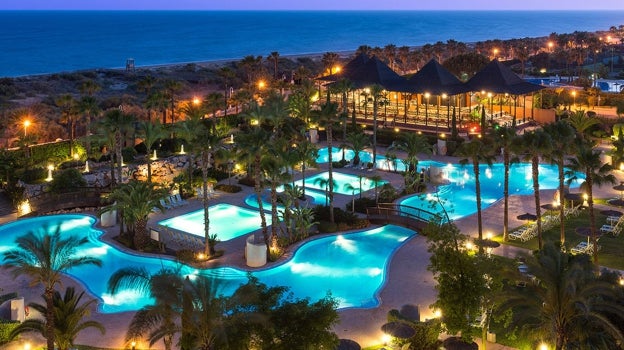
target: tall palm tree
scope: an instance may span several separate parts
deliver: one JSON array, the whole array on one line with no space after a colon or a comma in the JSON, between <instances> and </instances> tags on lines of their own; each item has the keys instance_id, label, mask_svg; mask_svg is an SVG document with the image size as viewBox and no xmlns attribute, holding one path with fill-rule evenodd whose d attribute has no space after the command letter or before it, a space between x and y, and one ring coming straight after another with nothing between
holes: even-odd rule
<instances>
[{"instance_id":1,"label":"tall palm tree","mask_svg":"<svg viewBox=\"0 0 624 350\"><path fill-rule=\"evenodd\" d=\"M314 85L313 81L309 80L304 80L294 91L288 98L288 109L291 115L295 117L299 118L305 122L309 122L310 116L312 109L312 100L317 92Z\"/></svg>"},{"instance_id":2,"label":"tall palm tree","mask_svg":"<svg viewBox=\"0 0 624 350\"><path fill-rule=\"evenodd\" d=\"M86 237L79 238L75 236L63 237L60 224L52 232L49 227L44 227L37 231L32 231L16 239L15 243L16 247L3 253L4 267L11 269L14 276L25 275L31 277L31 288L41 283L44 288L43 297L46 305L45 322L46 329L45 334L48 349L54 349L56 336L55 329L54 300L54 293L56 285L60 284L62 275L69 270L78 266L91 265L101 266L101 261L97 258L91 256L77 255L81 248L90 240Z\"/></svg>"},{"instance_id":3,"label":"tall palm tree","mask_svg":"<svg viewBox=\"0 0 624 350\"><path fill-rule=\"evenodd\" d=\"M588 141L582 141L577 144L574 157L568 159L568 167L571 173L569 179L570 182L577 179L576 171L584 174L585 178L587 194L587 199L590 221L591 238L593 246L593 257L594 263L598 264L598 251L596 227L596 220L594 211L593 190L594 185L600 186L603 184L613 184L617 181L615 177L611 172L612 168L611 165L602 162L600 155L602 151L593 149L593 143Z\"/></svg>"},{"instance_id":4,"label":"tall palm tree","mask_svg":"<svg viewBox=\"0 0 624 350\"><path fill-rule=\"evenodd\" d=\"M270 251L270 243L267 226L266 219L264 212L262 200L262 186L263 180L261 163L264 156L266 156L266 149L270 136L271 135L262 128L256 127L247 133L239 134L237 144L238 152L250 160L253 169L254 189L261 219L261 227L268 254Z\"/></svg>"},{"instance_id":5,"label":"tall palm tree","mask_svg":"<svg viewBox=\"0 0 624 350\"><path fill-rule=\"evenodd\" d=\"M99 115L101 112L96 98L92 96L83 96L78 104L78 108L80 112L84 114L86 127L85 133L86 141L85 140L87 153L89 156L91 152L91 145L90 138L92 130L92 123L91 121L92 117Z\"/></svg>"},{"instance_id":6,"label":"tall palm tree","mask_svg":"<svg viewBox=\"0 0 624 350\"><path fill-rule=\"evenodd\" d=\"M69 157L73 157L73 148L75 133L75 124L76 102L71 94L65 94L60 96L55 100L55 104L61 109L61 119L67 124L68 128L68 132L70 143Z\"/></svg>"},{"instance_id":7,"label":"tall palm tree","mask_svg":"<svg viewBox=\"0 0 624 350\"><path fill-rule=\"evenodd\" d=\"M521 327L533 339L554 344L557 350L573 348L618 348L615 341L624 342L622 331L614 322L621 322L624 309L617 301L621 294L620 288L599 279L586 259L574 258L564 252L553 244L547 244L537 255L526 256L526 262L529 271L540 282L527 284L527 288L514 293L507 290L500 296L503 302L498 309L501 313L508 309L514 311L511 327Z\"/></svg>"},{"instance_id":8,"label":"tall palm tree","mask_svg":"<svg viewBox=\"0 0 624 350\"><path fill-rule=\"evenodd\" d=\"M147 174L147 181L151 183L151 177L152 171L151 167L152 163L152 146L159 140L166 136L164 128L161 123L157 120L153 122L149 121L144 121L139 124L139 137L143 139L144 144L146 148Z\"/></svg>"},{"instance_id":9,"label":"tall palm tree","mask_svg":"<svg viewBox=\"0 0 624 350\"><path fill-rule=\"evenodd\" d=\"M328 160L328 168L329 194L328 192L329 200L329 212L330 222L334 224L333 195L334 188L332 156L333 140L333 124L335 123L337 114L337 104L330 102L322 105L320 110L313 111L314 119L318 121L321 125L325 126L327 134Z\"/></svg>"},{"instance_id":10,"label":"tall palm tree","mask_svg":"<svg viewBox=\"0 0 624 350\"><path fill-rule=\"evenodd\" d=\"M84 295L84 291L79 294L76 294L74 287L67 287L63 297L59 292L55 290L53 296L55 328L55 340L59 350L67 350L74 346L75 339L80 332L89 328L95 328L99 330L104 335L106 331L102 324L96 321L91 320L82 322L84 318L90 316L91 310L97 303L97 299L91 299L84 303L80 304L81 300ZM28 319L16 326L11 333L11 338L26 332L36 332L45 337L46 327L45 320L37 319ZM47 306L33 302L28 305L29 307L43 315L47 315Z\"/></svg>"},{"instance_id":11,"label":"tall palm tree","mask_svg":"<svg viewBox=\"0 0 624 350\"><path fill-rule=\"evenodd\" d=\"M395 150L405 152L406 154L407 172L416 172L417 170L419 160L418 156L419 154L432 155L432 145L427 140L426 136L411 132L401 133L401 137L388 148L391 150Z\"/></svg>"},{"instance_id":12,"label":"tall palm tree","mask_svg":"<svg viewBox=\"0 0 624 350\"><path fill-rule=\"evenodd\" d=\"M541 214L539 180L539 169L540 157L549 155L552 151L552 141L548 134L541 130L526 133L517 139L515 147L521 154L520 156L524 161L531 161L533 186L535 200L536 214L536 222L538 241L538 246L540 250L543 248L542 226L541 219Z\"/></svg>"},{"instance_id":13,"label":"tall palm tree","mask_svg":"<svg viewBox=\"0 0 624 350\"><path fill-rule=\"evenodd\" d=\"M215 117L216 119L216 112L223 108L223 102L224 96L219 92L212 92L207 95L204 99L204 103L206 104L206 109L207 111L212 113L213 120Z\"/></svg>"},{"instance_id":14,"label":"tall palm tree","mask_svg":"<svg viewBox=\"0 0 624 350\"><path fill-rule=\"evenodd\" d=\"M151 346L162 339L165 350L171 350L175 335L181 331L179 324L181 299L180 295L184 283L178 271L166 268L160 270L153 274L143 267L127 267L116 271L110 276L108 283L108 291L113 295L122 290L129 289L136 290L144 294L149 294L154 300L154 304L145 306L135 313L130 324L126 334L126 341L141 338L147 334Z\"/></svg>"},{"instance_id":15,"label":"tall palm tree","mask_svg":"<svg viewBox=\"0 0 624 350\"><path fill-rule=\"evenodd\" d=\"M270 189L271 207L271 216L272 220L271 231L271 248L278 248L278 238L277 231L280 224L278 214L278 196L277 187L289 181L290 179L290 174L284 170L284 164L282 155L289 151L282 145L280 145L281 141L276 143L272 143L268 150L267 157L263 157L261 164L264 177Z\"/></svg>"},{"instance_id":16,"label":"tall palm tree","mask_svg":"<svg viewBox=\"0 0 624 350\"><path fill-rule=\"evenodd\" d=\"M168 102L171 114L170 115L172 125L175 121L175 109L177 94L183 87L182 82L175 80L171 79L165 81L163 88L163 93Z\"/></svg>"},{"instance_id":17,"label":"tall palm tree","mask_svg":"<svg viewBox=\"0 0 624 350\"><path fill-rule=\"evenodd\" d=\"M184 287L182 293L182 312L181 316L182 334L180 340L180 345L182 350L188 350L192 349L203 350L209 350L226 348L225 329L225 320L224 301L219 297L220 291L220 287L216 280L208 277L199 275L195 279L191 280L187 278L184 281Z\"/></svg>"},{"instance_id":18,"label":"tall palm tree","mask_svg":"<svg viewBox=\"0 0 624 350\"><path fill-rule=\"evenodd\" d=\"M548 157L552 164L556 164L558 169L559 190L559 201L560 233L560 241L562 247L565 242L565 213L564 209L565 203L565 173L564 175L565 165L567 155L571 153L573 149L573 143L575 138L575 134L574 130L568 122L562 121L561 120L554 123L550 123L543 126L543 130L549 135L552 141L552 151L547 154Z\"/></svg>"},{"instance_id":19,"label":"tall palm tree","mask_svg":"<svg viewBox=\"0 0 624 350\"><path fill-rule=\"evenodd\" d=\"M491 145L486 145L481 139L475 138L470 141L464 143L457 149L457 156L466 157L459 161L463 165L471 163L473 167L473 171L475 178L475 188L478 225L478 239L483 240L483 225L482 216L481 193L480 175L479 164L484 163L491 167L494 157ZM483 247L479 245L479 252L483 254Z\"/></svg>"},{"instance_id":20,"label":"tall palm tree","mask_svg":"<svg viewBox=\"0 0 624 350\"><path fill-rule=\"evenodd\" d=\"M195 159L197 153L195 148L197 136L197 131L201 126L202 120L204 117L205 111L204 106L200 104L199 106L193 104L189 104L181 108L186 117L183 121L176 124L175 131L178 136L185 140L188 151L187 154L187 169L189 180L189 184L193 185L193 175Z\"/></svg>"},{"instance_id":21,"label":"tall palm tree","mask_svg":"<svg viewBox=\"0 0 624 350\"><path fill-rule=\"evenodd\" d=\"M379 85L375 84L370 87L370 95L372 99L373 103L373 138L372 142L373 154L372 160L373 166L373 170L376 166L377 146L377 129L378 129L377 125L378 111L380 102L383 97L384 93L384 88Z\"/></svg>"},{"instance_id":22,"label":"tall palm tree","mask_svg":"<svg viewBox=\"0 0 624 350\"><path fill-rule=\"evenodd\" d=\"M276 80L278 79L277 74L278 73L279 53L276 51L272 52L267 56L267 60L272 62L273 64L274 76L274 80Z\"/></svg>"},{"instance_id":23,"label":"tall palm tree","mask_svg":"<svg viewBox=\"0 0 624 350\"><path fill-rule=\"evenodd\" d=\"M508 242L509 224L509 178L511 163L516 160L512 156L512 148L515 141L516 133L515 128L504 127L500 127L494 130L494 134L496 145L502 148L503 163L504 169L504 182L503 191L504 201L503 240Z\"/></svg>"},{"instance_id":24,"label":"tall palm tree","mask_svg":"<svg viewBox=\"0 0 624 350\"><path fill-rule=\"evenodd\" d=\"M149 214L156 208L162 211L164 210L160 202L168 193L166 188L155 188L153 183L132 180L127 183L121 185L112 191L109 198L116 203L104 209L108 211L116 210L120 212L124 221L130 229L131 236L135 249L140 251L144 249L148 238L148 234L147 223Z\"/></svg>"},{"instance_id":25,"label":"tall palm tree","mask_svg":"<svg viewBox=\"0 0 624 350\"><path fill-rule=\"evenodd\" d=\"M353 152L354 152L353 165L358 165L360 162L360 154L370 143L370 139L367 135L360 131L356 131L348 134L346 140L350 147Z\"/></svg>"},{"instance_id":26,"label":"tall palm tree","mask_svg":"<svg viewBox=\"0 0 624 350\"><path fill-rule=\"evenodd\" d=\"M346 120L348 116L348 93L354 89L353 83L348 79L345 78L340 80L335 84L334 88L337 92L341 94L341 104L342 112L340 116L341 118L343 130L343 140L347 139L346 138L347 130L347 124Z\"/></svg>"},{"instance_id":27,"label":"tall palm tree","mask_svg":"<svg viewBox=\"0 0 624 350\"><path fill-rule=\"evenodd\" d=\"M106 112L103 119L100 120L99 127L101 133L114 135L114 144L117 167L117 183L122 183L122 151L125 133L133 128L134 116L125 113L119 109L115 108Z\"/></svg>"},{"instance_id":28,"label":"tall palm tree","mask_svg":"<svg viewBox=\"0 0 624 350\"><path fill-rule=\"evenodd\" d=\"M305 198L305 192L306 170L309 165L315 165L318 154L318 150L316 146L310 140L306 138L298 141L297 146L292 149L292 153L295 153L297 163L301 164L302 184L302 194Z\"/></svg>"}]
</instances>

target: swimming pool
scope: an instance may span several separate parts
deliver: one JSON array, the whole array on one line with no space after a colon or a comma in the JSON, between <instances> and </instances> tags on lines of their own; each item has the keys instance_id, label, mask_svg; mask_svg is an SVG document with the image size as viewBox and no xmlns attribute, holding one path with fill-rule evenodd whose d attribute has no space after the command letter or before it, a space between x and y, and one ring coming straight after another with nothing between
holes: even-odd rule
<instances>
[{"instance_id":1,"label":"swimming pool","mask_svg":"<svg viewBox=\"0 0 624 350\"><path fill-rule=\"evenodd\" d=\"M337 183L334 187L334 193L346 195L359 194L360 192L364 192L374 188L374 182L363 175L361 181L361 189L360 186L360 177L353 175L333 171L333 180ZM329 176L329 172L323 172L310 177L305 178L305 187L325 191L325 185L321 186L321 181L323 180L327 181ZM303 186L303 180L294 181L296 186ZM378 187L383 186L387 181L383 180L378 183Z\"/></svg>"},{"instance_id":2,"label":"swimming pool","mask_svg":"<svg viewBox=\"0 0 624 350\"><path fill-rule=\"evenodd\" d=\"M377 154L376 159L376 168L389 171L396 171L400 172L405 171L406 167L401 159L397 159L393 161L380 154ZM355 154L354 150L332 147L332 160L335 162L342 160L344 150L345 160L350 161L354 158ZM326 147L318 150L318 155L316 159L317 163L328 163L328 148ZM365 151L359 151L360 161L360 165L367 163L372 162L372 153ZM426 166L427 161L419 162L419 166L422 164Z\"/></svg>"},{"instance_id":3,"label":"swimming pool","mask_svg":"<svg viewBox=\"0 0 624 350\"><path fill-rule=\"evenodd\" d=\"M303 206L324 205L326 196L324 192L320 192L312 190L308 188L306 191L306 201L300 201L300 204ZM271 211L270 194L270 189L263 192L262 199L263 209L267 211ZM245 197L245 204L251 207L258 209L258 204L255 192ZM278 203L278 210L283 210L284 206Z\"/></svg>"},{"instance_id":4,"label":"swimming pool","mask_svg":"<svg viewBox=\"0 0 624 350\"><path fill-rule=\"evenodd\" d=\"M252 210L233 205L220 203L209 207L209 217L210 221L209 226L211 235L217 233L217 238L221 241L225 241L233 239L261 228L261 220L257 211ZM204 218L203 209L195 211L158 222L157 224L196 235L204 238ZM267 217L267 225L271 225L271 218Z\"/></svg>"},{"instance_id":5,"label":"swimming pool","mask_svg":"<svg viewBox=\"0 0 624 350\"><path fill-rule=\"evenodd\" d=\"M450 219L456 219L476 213L475 179L471 164L466 166L431 162L432 176L438 174L443 179L448 180L448 184L437 186L437 192L433 193L412 196L400 201L400 204L442 214L442 209L435 199L439 197L449 215ZM504 164L498 163L489 168L486 164L480 165L480 176L482 209L487 208L498 200L503 198ZM528 195L533 194L532 165L528 163L516 163L511 166L509 180L509 195ZM539 176L540 190L558 188L558 169L556 165L540 164L539 169ZM580 173L578 178L584 178ZM579 185L575 183L572 187Z\"/></svg>"},{"instance_id":6,"label":"swimming pool","mask_svg":"<svg viewBox=\"0 0 624 350\"><path fill-rule=\"evenodd\" d=\"M416 235L413 231L398 226L388 225L376 229L320 238L303 244L294 254L291 260L273 268L257 271L252 273L262 283L272 286L288 286L296 297L317 300L324 297L328 291L338 300L340 308L356 307L369 308L379 305L378 294L386 279L387 266L394 252L407 240ZM67 214L23 219L0 226L0 254L14 247L14 240L19 236L47 225L52 228L61 225L63 235L87 236L90 240L81 254L99 257L103 263L101 268L94 266L83 266L69 270L69 274L78 280L93 294L100 299L99 310L104 313L112 313L137 310L153 302L150 298L133 290L123 290L113 296L106 293L106 285L112 273L123 267L141 266L153 274L164 268L179 269L181 275L192 277L198 275L212 276L218 279L222 294L231 295L236 288L247 281L247 271L229 267L200 270L163 258L140 256L121 251L99 240L102 232L92 227L97 220L93 217L75 214Z\"/></svg>"}]
</instances>

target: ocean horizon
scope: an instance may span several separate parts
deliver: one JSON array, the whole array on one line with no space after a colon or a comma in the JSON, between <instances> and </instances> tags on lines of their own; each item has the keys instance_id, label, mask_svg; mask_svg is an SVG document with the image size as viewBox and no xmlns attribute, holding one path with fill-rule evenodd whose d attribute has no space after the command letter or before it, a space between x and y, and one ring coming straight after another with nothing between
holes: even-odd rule
<instances>
[{"instance_id":1,"label":"ocean horizon","mask_svg":"<svg viewBox=\"0 0 624 350\"><path fill-rule=\"evenodd\" d=\"M384 47L389 44L412 47L451 39L468 43L489 40L547 36L552 33L571 33L575 31L601 31L624 23L624 11L0 11L0 77L13 77L92 69L124 67L127 58L134 58L136 66L148 66L210 61L239 60L248 55L265 56L276 50L281 56L321 54L327 52L347 52L356 50L360 45Z\"/></svg>"}]
</instances>

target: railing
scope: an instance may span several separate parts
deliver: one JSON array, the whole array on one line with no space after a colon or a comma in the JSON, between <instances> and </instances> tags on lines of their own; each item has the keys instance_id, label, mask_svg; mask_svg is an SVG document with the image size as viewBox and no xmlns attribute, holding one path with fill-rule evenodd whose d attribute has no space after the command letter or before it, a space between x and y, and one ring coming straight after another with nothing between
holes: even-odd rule
<instances>
[{"instance_id":1,"label":"railing","mask_svg":"<svg viewBox=\"0 0 624 350\"><path fill-rule=\"evenodd\" d=\"M412 229L423 229L437 214L419 208L392 203L380 203L375 207L371 207L367 208L367 219L372 222L389 224L390 223L400 225Z\"/></svg>"}]
</instances>

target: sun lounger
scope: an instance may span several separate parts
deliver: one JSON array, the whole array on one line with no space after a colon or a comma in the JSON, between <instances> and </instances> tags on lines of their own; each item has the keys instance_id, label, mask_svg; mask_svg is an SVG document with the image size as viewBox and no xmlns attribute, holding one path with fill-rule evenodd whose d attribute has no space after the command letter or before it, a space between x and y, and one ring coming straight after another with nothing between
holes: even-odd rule
<instances>
[{"instance_id":1,"label":"sun lounger","mask_svg":"<svg viewBox=\"0 0 624 350\"><path fill-rule=\"evenodd\" d=\"M167 202L164 198L162 199L159 200L159 201L162 207L166 209L171 209L174 207L168 203Z\"/></svg>"}]
</instances>

